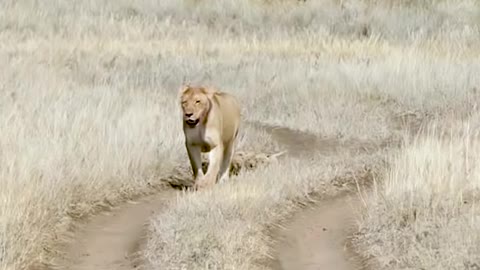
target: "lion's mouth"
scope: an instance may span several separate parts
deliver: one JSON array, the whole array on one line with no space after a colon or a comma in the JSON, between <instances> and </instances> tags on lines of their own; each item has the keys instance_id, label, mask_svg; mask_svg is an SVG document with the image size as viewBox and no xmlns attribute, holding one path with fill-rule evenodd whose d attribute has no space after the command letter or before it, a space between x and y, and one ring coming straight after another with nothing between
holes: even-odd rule
<instances>
[{"instance_id":1,"label":"lion's mouth","mask_svg":"<svg viewBox=\"0 0 480 270\"><path fill-rule=\"evenodd\" d=\"M194 127L198 124L199 120L200 119L191 120L193 119L188 119L187 121L186 119L186 124L191 127Z\"/></svg>"}]
</instances>

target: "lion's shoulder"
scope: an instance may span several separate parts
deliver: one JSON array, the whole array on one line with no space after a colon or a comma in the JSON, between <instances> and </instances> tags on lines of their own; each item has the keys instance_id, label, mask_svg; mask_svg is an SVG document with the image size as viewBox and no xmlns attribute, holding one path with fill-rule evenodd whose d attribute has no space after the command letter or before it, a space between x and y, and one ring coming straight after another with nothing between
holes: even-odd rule
<instances>
[{"instance_id":1,"label":"lion's shoulder","mask_svg":"<svg viewBox=\"0 0 480 270\"><path fill-rule=\"evenodd\" d=\"M216 104L220 107L222 111L235 111L240 110L240 104L237 98L232 94L225 92L217 92L213 95L213 99Z\"/></svg>"}]
</instances>

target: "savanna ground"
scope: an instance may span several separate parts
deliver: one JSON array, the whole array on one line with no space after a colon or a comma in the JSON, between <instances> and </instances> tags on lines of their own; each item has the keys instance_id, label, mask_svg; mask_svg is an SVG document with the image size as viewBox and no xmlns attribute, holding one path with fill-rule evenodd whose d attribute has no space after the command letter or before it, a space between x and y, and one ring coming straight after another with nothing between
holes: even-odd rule
<instances>
[{"instance_id":1,"label":"savanna ground","mask_svg":"<svg viewBox=\"0 0 480 270\"><path fill-rule=\"evenodd\" d=\"M145 269L267 269L273 240L268 231L299 208L299 202L330 197L355 187L358 182L368 182L373 188L364 194L365 202L352 243L360 255L367 259L374 269L478 269L480 259L478 193L480 178L478 137L480 117L477 106L480 88L480 8L474 0L403 1L397 0L228 1L111 1L103 0L77 1L55 0L43 3L32 0L5 0L0 5L0 129L0 269L24 269L41 265L54 265L78 220L123 201L164 188L165 178L181 164L187 164L176 101L178 87L184 82L212 85L236 95L241 101L245 123L237 149L257 153L273 153L283 148L265 129L276 124L339 145L338 151L317 151L289 156L277 163L240 174L229 183L204 192L186 193L151 219L143 256Z\"/></svg>"}]
</instances>

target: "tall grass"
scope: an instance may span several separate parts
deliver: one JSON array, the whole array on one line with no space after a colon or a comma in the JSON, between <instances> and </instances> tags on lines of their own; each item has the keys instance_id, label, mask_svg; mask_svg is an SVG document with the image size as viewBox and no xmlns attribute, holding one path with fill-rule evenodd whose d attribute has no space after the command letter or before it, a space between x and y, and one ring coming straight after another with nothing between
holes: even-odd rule
<instances>
[{"instance_id":1,"label":"tall grass","mask_svg":"<svg viewBox=\"0 0 480 270\"><path fill-rule=\"evenodd\" d=\"M169 169L175 162L180 145L174 134L169 132L168 125L174 125L173 119L161 119L159 115L173 109L173 104L152 95L126 89L122 90L106 85L81 86L70 80L61 80L54 71L36 66L27 60L27 64L9 65L13 75L4 80L0 122L2 133L0 137L0 172L1 176L0 209L0 221L1 241L4 251L0 261L3 269L23 269L41 253L56 232L64 231L73 219L92 212L98 206L107 205L145 190L150 184L155 185L155 178L161 171Z\"/></svg>"},{"instance_id":2,"label":"tall grass","mask_svg":"<svg viewBox=\"0 0 480 270\"><path fill-rule=\"evenodd\" d=\"M253 121L279 125L308 132L324 138L335 138L340 142L353 142L358 145L372 143L378 145L404 139L403 128L418 129L424 122L441 118L455 121L468 117L476 103L478 79L474 75L479 66L469 58L476 49L467 44L478 41L474 34L479 30L469 10L458 8L455 14L442 11L450 2L442 2L431 6L403 5L394 8L388 5L372 6L370 2L347 1L345 6L323 0L322 11L312 2L283 11L275 10L255 31L250 27L256 15L243 13L242 7L232 8L232 2L224 1L217 5L205 6L199 3L191 16L216 34L218 25L224 25L224 18L218 10L235 13L241 25L255 34L235 39L235 43L217 43L218 34L209 35L214 56L224 57L228 55L240 63L238 68L224 69L221 76L214 68L208 68L201 79L234 89L247 108L246 118ZM313 192L327 196L339 191L331 181L346 174L342 169L324 178L321 174L336 166L343 167L324 157L323 162L309 163L309 155L305 154L299 161L289 159L265 175L261 172L239 178L232 186L219 187L206 193L188 194L151 220L150 235L144 255L147 269L178 267L193 269L268 269L269 246L272 240L266 230L294 209L294 202ZM386 154L373 151L362 157L348 154L341 155L343 162L374 164ZM278 18L277 11L287 23L279 22L268 34L262 31ZM340 154L323 151L311 145L313 155L335 156ZM468 22L465 27L460 20L460 14L465 14ZM317 187L330 187L324 194ZM475 3L464 1L464 5L473 7ZM346 178L345 183L352 183L354 178ZM179 13L172 18L184 18ZM229 54L234 46L236 54ZM244 201L245 194L249 194L248 200ZM325 15L326 10L335 15ZM359 13L365 15L361 22ZM311 14L307 24L303 22ZM260 81L262 91L257 90ZM253 88L254 94L247 95Z\"/></svg>"},{"instance_id":3,"label":"tall grass","mask_svg":"<svg viewBox=\"0 0 480 270\"><path fill-rule=\"evenodd\" d=\"M479 259L479 235L477 229L479 225L478 196L480 186L479 151L479 130L474 125L476 121L467 123L468 128L456 127L461 130L449 131L441 136L435 132L431 132L407 145L403 150L392 158L392 167L388 172L385 182L378 186L367 201L356 242L366 257L373 256L376 269L475 269Z\"/></svg>"},{"instance_id":4,"label":"tall grass","mask_svg":"<svg viewBox=\"0 0 480 270\"><path fill-rule=\"evenodd\" d=\"M37 262L48 263L58 253L51 242L67 240L65 233L76 218L87 215L96 209L151 190L163 173L186 161L181 138L175 100L177 87L184 81L211 84L235 94L242 100L244 120L284 125L325 137L377 142L400 138L395 118L407 112L419 118L444 116L451 109L462 107L466 114L472 104L473 89L479 85L478 48L477 4L473 1L440 1L427 8L404 5L394 8L389 4L375 5L368 1L310 1L300 4L290 2L220 1L207 2L195 1L73 1L56 0L43 3L33 0L0 2L0 62L4 68L0 75L0 269L24 269ZM259 150L275 148L266 133L247 129L244 142L238 147Z\"/></svg>"}]
</instances>

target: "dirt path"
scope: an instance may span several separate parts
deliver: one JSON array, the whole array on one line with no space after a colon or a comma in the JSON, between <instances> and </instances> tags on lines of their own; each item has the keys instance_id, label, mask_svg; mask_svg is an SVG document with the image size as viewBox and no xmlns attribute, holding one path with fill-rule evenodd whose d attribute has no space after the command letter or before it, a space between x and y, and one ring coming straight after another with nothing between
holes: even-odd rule
<instances>
[{"instance_id":1,"label":"dirt path","mask_svg":"<svg viewBox=\"0 0 480 270\"><path fill-rule=\"evenodd\" d=\"M83 229L76 234L73 243L67 251L68 257L72 266L66 269L73 270L126 270L137 269L135 254L142 239L144 226L147 221L149 216L153 215L156 211L161 211L166 201L174 197L175 193L173 190L161 192L153 196L149 196L135 202L127 203L121 205L115 210L93 217L86 225Z\"/></svg>"},{"instance_id":2,"label":"dirt path","mask_svg":"<svg viewBox=\"0 0 480 270\"><path fill-rule=\"evenodd\" d=\"M352 231L355 219L355 207L360 201L357 195L344 195L330 200L324 200L318 205L300 211L293 215L290 220L274 233L277 242L274 248L274 260L272 266L273 270L357 270L365 268L361 261L348 246L348 237ZM362 143L346 142L340 143L334 139L322 139L307 133L295 131L285 128L255 125L267 130L277 142L287 148L290 156L312 155L320 153L326 155L341 151L366 151L375 146Z\"/></svg>"},{"instance_id":3,"label":"dirt path","mask_svg":"<svg viewBox=\"0 0 480 270\"><path fill-rule=\"evenodd\" d=\"M74 270L129 270L136 269L135 254L142 240L144 226L150 216L157 211L161 211L167 201L173 198L175 191L171 190L143 198L135 203L126 203L117 207L117 209L94 217L88 222L82 230L76 233L73 243L66 251L72 266L65 269ZM335 200L323 202L320 207L306 210L297 213L284 231L279 231L277 236L281 239L275 251L277 257L274 268L276 270L310 270L317 269L358 270L358 263L350 260L352 254L343 248L353 213L346 202L346 198L340 198ZM334 140L327 140L318 138L310 134L295 131L285 128L280 128L251 123L247 123L257 128L265 130L271 134L273 138L288 151L286 156L295 156L315 154L319 151L326 154L338 151L355 150L364 150L365 146L352 145L349 147L341 146Z\"/></svg>"},{"instance_id":4,"label":"dirt path","mask_svg":"<svg viewBox=\"0 0 480 270\"><path fill-rule=\"evenodd\" d=\"M294 270L298 269L307 270L358 270L365 267L348 246L348 236L353 228L355 215L354 206L359 203L358 198L351 196L342 196L331 200L323 201L322 204L299 212L293 216L289 223L287 223L284 229L279 229L276 233L278 242L276 248L275 261L273 265L273 270Z\"/></svg>"}]
</instances>

